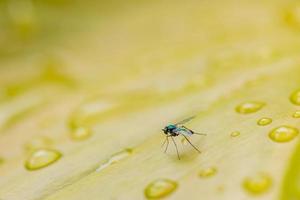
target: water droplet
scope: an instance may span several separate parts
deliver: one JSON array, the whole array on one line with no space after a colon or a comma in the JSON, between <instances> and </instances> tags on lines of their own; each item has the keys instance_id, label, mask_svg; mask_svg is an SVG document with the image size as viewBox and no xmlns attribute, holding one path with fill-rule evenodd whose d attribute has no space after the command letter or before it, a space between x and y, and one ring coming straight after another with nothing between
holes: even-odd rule
<instances>
[{"instance_id":1,"label":"water droplet","mask_svg":"<svg viewBox=\"0 0 300 200\"><path fill-rule=\"evenodd\" d=\"M297 90L291 94L290 99L291 102L296 105L300 105L300 90Z\"/></svg>"},{"instance_id":2,"label":"water droplet","mask_svg":"<svg viewBox=\"0 0 300 200\"><path fill-rule=\"evenodd\" d=\"M128 148L129 149L126 149L117 153L112 155L110 159L109 159L104 163L99 166L96 170L96 172L99 172L112 165L124 159L130 155L132 154L133 150Z\"/></svg>"},{"instance_id":3,"label":"water droplet","mask_svg":"<svg viewBox=\"0 0 300 200\"><path fill-rule=\"evenodd\" d=\"M217 172L217 169L214 167L208 167L210 168L203 169L199 172L199 176L203 178L210 177L214 176Z\"/></svg>"},{"instance_id":4,"label":"water droplet","mask_svg":"<svg viewBox=\"0 0 300 200\"><path fill-rule=\"evenodd\" d=\"M270 188L272 184L272 179L268 175L261 173L259 173L254 176L245 178L243 182L243 188L249 193L253 195L259 195L264 193L268 191Z\"/></svg>"},{"instance_id":5,"label":"water droplet","mask_svg":"<svg viewBox=\"0 0 300 200\"><path fill-rule=\"evenodd\" d=\"M288 142L295 138L298 134L299 132L297 128L292 127L284 125L279 127L278 127L270 131L269 135L270 139L274 141L275 142L283 143L284 142Z\"/></svg>"},{"instance_id":6,"label":"water droplet","mask_svg":"<svg viewBox=\"0 0 300 200\"><path fill-rule=\"evenodd\" d=\"M272 123L272 119L270 118L265 117L260 119L257 121L257 124L260 126L265 126L271 123Z\"/></svg>"},{"instance_id":7,"label":"water droplet","mask_svg":"<svg viewBox=\"0 0 300 200\"><path fill-rule=\"evenodd\" d=\"M47 148L51 146L52 146L53 142L52 139L49 138L44 136L38 136L40 137L36 137L32 139L28 142L25 145L25 149L30 152L34 151L35 150L43 148Z\"/></svg>"},{"instance_id":8,"label":"water droplet","mask_svg":"<svg viewBox=\"0 0 300 200\"><path fill-rule=\"evenodd\" d=\"M156 199L168 196L169 195L175 191L178 186L178 184L174 181L166 179L159 179L155 181L154 181L148 185L145 189L144 193L147 199Z\"/></svg>"},{"instance_id":9,"label":"water droplet","mask_svg":"<svg viewBox=\"0 0 300 200\"><path fill-rule=\"evenodd\" d=\"M83 127L74 128L71 133L71 135L70 135L73 140L83 140L88 139L91 135L92 132L91 131L89 128L85 127L81 126Z\"/></svg>"},{"instance_id":10,"label":"water droplet","mask_svg":"<svg viewBox=\"0 0 300 200\"><path fill-rule=\"evenodd\" d=\"M294 112L293 117L294 118L300 118L300 110L298 110Z\"/></svg>"},{"instance_id":11,"label":"water droplet","mask_svg":"<svg viewBox=\"0 0 300 200\"><path fill-rule=\"evenodd\" d=\"M235 131L231 133L230 136L232 137L236 137L240 136L240 132L239 131Z\"/></svg>"},{"instance_id":12,"label":"water droplet","mask_svg":"<svg viewBox=\"0 0 300 200\"><path fill-rule=\"evenodd\" d=\"M248 114L256 112L261 109L265 106L265 103L260 102L256 102L252 101L254 102L246 102L241 104L236 107L236 112L240 113L241 114Z\"/></svg>"},{"instance_id":13,"label":"water droplet","mask_svg":"<svg viewBox=\"0 0 300 200\"><path fill-rule=\"evenodd\" d=\"M53 163L59 159L60 159L62 155L59 151L51 149L40 149L33 152L26 161L25 164L26 169L31 170L35 170L43 168Z\"/></svg>"}]
</instances>

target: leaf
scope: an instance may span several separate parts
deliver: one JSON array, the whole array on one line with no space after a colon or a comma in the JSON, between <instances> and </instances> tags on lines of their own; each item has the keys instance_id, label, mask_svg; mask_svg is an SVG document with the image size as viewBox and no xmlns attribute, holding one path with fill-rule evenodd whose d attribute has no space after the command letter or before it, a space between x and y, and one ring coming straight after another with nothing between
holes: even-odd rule
<instances>
[{"instance_id":1,"label":"leaf","mask_svg":"<svg viewBox=\"0 0 300 200\"><path fill-rule=\"evenodd\" d=\"M27 47L13 36L9 23L13 16L6 15L6 25L0 34L7 36L4 45L11 42L12 46L1 45L0 92L0 112L2 117L0 126L0 161L0 198L12 200L119 199L140 199L151 198L224 200L229 199L277 199L288 200L299 199L298 183L299 175L299 118L292 116L299 108L290 101L290 96L300 89L299 43L297 4L281 1L241 2L229 1L165 1L141 2L129 1L125 3L100 2L88 3L82 1L57 3L30 1L31 10L36 32L31 36ZM181 159L177 159L175 147L170 141L166 154L160 146L166 137L161 130L167 124L186 119L191 116L197 116L185 124L190 130L207 134L207 136L194 135L188 139L202 151L201 155L179 136L175 138ZM26 169L26 161L33 156L39 167L32 171ZM10 98L1 93L8 85L19 86ZM42 63L49 63L54 56L64 65L51 67ZM45 157L37 152L58 152ZM47 138L51 145L41 139L34 143L36 137ZM267 123L257 123L261 119L272 119ZM49 56L38 56L45 50ZM4 115L8 109L13 111L11 115ZM38 103L30 103L32 99L39 99ZM5 2L0 4L1 8L6 9ZM240 132L234 137L230 134L234 132Z\"/></svg>"}]
</instances>

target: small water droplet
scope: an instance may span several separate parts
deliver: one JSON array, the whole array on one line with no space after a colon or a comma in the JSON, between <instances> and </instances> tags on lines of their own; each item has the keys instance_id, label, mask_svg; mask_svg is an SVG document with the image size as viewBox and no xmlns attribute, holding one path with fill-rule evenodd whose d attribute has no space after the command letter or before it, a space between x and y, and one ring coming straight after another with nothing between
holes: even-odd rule
<instances>
[{"instance_id":1,"label":"small water droplet","mask_svg":"<svg viewBox=\"0 0 300 200\"><path fill-rule=\"evenodd\" d=\"M35 150L43 148L47 148L51 146L52 146L53 142L52 139L49 138L44 136L37 136L39 137L35 137L30 140L30 141L25 144L25 149L30 152L31 152Z\"/></svg>"},{"instance_id":2,"label":"small water droplet","mask_svg":"<svg viewBox=\"0 0 300 200\"><path fill-rule=\"evenodd\" d=\"M230 136L232 137L236 137L240 136L240 132L239 131L235 131L231 133Z\"/></svg>"},{"instance_id":3,"label":"small water droplet","mask_svg":"<svg viewBox=\"0 0 300 200\"><path fill-rule=\"evenodd\" d=\"M159 179L150 183L145 189L144 193L147 199L156 199L168 196L169 195L175 191L178 186L178 184L174 181L166 179Z\"/></svg>"},{"instance_id":4,"label":"small water droplet","mask_svg":"<svg viewBox=\"0 0 300 200\"><path fill-rule=\"evenodd\" d=\"M265 117L260 119L257 121L257 124L260 126L265 126L271 123L272 123L272 119L270 118Z\"/></svg>"},{"instance_id":5,"label":"small water droplet","mask_svg":"<svg viewBox=\"0 0 300 200\"><path fill-rule=\"evenodd\" d=\"M241 114L248 114L256 112L263 108L265 105L266 104L261 102L257 102L251 101L253 102L246 102L241 104L236 107L236 112L240 113Z\"/></svg>"},{"instance_id":6,"label":"small water droplet","mask_svg":"<svg viewBox=\"0 0 300 200\"><path fill-rule=\"evenodd\" d=\"M290 101L294 104L296 105L300 105L300 90L297 90L293 92L290 97Z\"/></svg>"},{"instance_id":7,"label":"small water droplet","mask_svg":"<svg viewBox=\"0 0 300 200\"><path fill-rule=\"evenodd\" d=\"M299 132L297 128L292 127L284 125L279 127L278 127L270 131L269 136L269 138L275 142L283 143L284 142L288 142L292 140L297 136Z\"/></svg>"},{"instance_id":8,"label":"small water droplet","mask_svg":"<svg viewBox=\"0 0 300 200\"><path fill-rule=\"evenodd\" d=\"M249 193L253 195L259 195L264 193L268 191L270 188L272 184L272 180L271 177L265 174L261 173L259 173L254 176L245 178L243 182L243 188Z\"/></svg>"},{"instance_id":9,"label":"small water droplet","mask_svg":"<svg viewBox=\"0 0 300 200\"><path fill-rule=\"evenodd\" d=\"M81 126L82 127L74 128L72 131L70 135L73 140L84 140L89 138L92 134L91 130L89 128Z\"/></svg>"},{"instance_id":10,"label":"small water droplet","mask_svg":"<svg viewBox=\"0 0 300 200\"><path fill-rule=\"evenodd\" d=\"M99 166L96 170L96 172L99 172L112 165L124 159L130 155L132 154L133 150L129 148L127 149L126 149L117 153L112 155L110 159L109 159L104 163Z\"/></svg>"},{"instance_id":11,"label":"small water droplet","mask_svg":"<svg viewBox=\"0 0 300 200\"><path fill-rule=\"evenodd\" d=\"M293 117L294 118L300 118L300 110L298 110L294 112Z\"/></svg>"},{"instance_id":12,"label":"small water droplet","mask_svg":"<svg viewBox=\"0 0 300 200\"><path fill-rule=\"evenodd\" d=\"M203 169L199 172L199 176L203 178L210 177L214 176L217 172L217 169L214 167L208 167L210 168Z\"/></svg>"},{"instance_id":13,"label":"small water droplet","mask_svg":"<svg viewBox=\"0 0 300 200\"><path fill-rule=\"evenodd\" d=\"M38 149L33 152L26 161L25 164L26 169L31 170L29 171L36 170L46 167L60 159L62 155L59 151L51 149Z\"/></svg>"}]
</instances>

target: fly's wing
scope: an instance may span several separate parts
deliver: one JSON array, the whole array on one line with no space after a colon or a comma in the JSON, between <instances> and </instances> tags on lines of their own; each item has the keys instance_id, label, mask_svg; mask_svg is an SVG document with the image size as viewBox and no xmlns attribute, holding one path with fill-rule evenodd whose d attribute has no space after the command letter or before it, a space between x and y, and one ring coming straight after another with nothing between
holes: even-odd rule
<instances>
[{"instance_id":1,"label":"fly's wing","mask_svg":"<svg viewBox=\"0 0 300 200\"><path fill-rule=\"evenodd\" d=\"M178 128L174 131L176 131L176 133L186 136L191 136L193 134L190 130L183 128Z\"/></svg>"},{"instance_id":2,"label":"fly's wing","mask_svg":"<svg viewBox=\"0 0 300 200\"><path fill-rule=\"evenodd\" d=\"M176 125L178 125L186 123L191 120L195 118L197 116L193 116L188 118L187 118L175 124Z\"/></svg>"}]
</instances>

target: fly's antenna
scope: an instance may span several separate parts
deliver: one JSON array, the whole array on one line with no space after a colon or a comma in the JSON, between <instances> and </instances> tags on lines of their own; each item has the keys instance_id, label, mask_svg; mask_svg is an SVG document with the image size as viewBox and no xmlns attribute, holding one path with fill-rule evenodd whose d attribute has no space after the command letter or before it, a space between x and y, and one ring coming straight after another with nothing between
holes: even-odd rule
<instances>
[{"instance_id":1,"label":"fly's antenna","mask_svg":"<svg viewBox=\"0 0 300 200\"><path fill-rule=\"evenodd\" d=\"M173 137L171 137L172 140L175 146L178 158L180 161L180 158L178 150L177 145Z\"/></svg>"}]
</instances>

